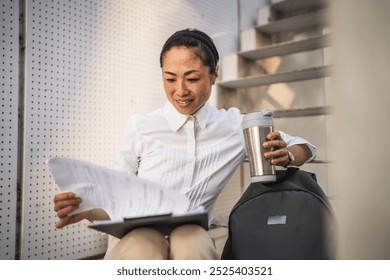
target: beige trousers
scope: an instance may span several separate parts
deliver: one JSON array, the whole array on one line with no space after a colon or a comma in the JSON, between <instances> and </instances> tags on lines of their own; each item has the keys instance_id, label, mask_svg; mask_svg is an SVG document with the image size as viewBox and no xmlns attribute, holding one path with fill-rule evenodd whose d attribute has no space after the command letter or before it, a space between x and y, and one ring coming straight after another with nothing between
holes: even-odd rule
<instances>
[{"instance_id":1,"label":"beige trousers","mask_svg":"<svg viewBox=\"0 0 390 280\"><path fill-rule=\"evenodd\" d=\"M204 229L197 225L184 225L177 228L170 234L168 238L163 235L159 232L150 228L141 228L135 229L130 232L121 239L113 238L110 242L106 253L104 259L109 260L168 260L211 260L219 259L219 255L215 247L214 241Z\"/></svg>"}]
</instances>

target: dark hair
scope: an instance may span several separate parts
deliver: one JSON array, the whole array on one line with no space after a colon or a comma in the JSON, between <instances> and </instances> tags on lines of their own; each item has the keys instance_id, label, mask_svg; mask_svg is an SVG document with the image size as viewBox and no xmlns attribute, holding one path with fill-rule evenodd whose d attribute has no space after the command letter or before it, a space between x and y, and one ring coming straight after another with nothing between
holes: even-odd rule
<instances>
[{"instance_id":1,"label":"dark hair","mask_svg":"<svg viewBox=\"0 0 390 280\"><path fill-rule=\"evenodd\" d=\"M219 55L217 50L214 44L212 39L205 33L199 30L195 29L186 29L175 32L172 36L170 36L167 40L164 45L160 54L160 65L162 69L163 64L163 60L165 53L171 49L172 47L183 46L194 49L195 54L199 57L204 65L210 67L210 74L215 73L216 69L219 59Z\"/></svg>"}]
</instances>

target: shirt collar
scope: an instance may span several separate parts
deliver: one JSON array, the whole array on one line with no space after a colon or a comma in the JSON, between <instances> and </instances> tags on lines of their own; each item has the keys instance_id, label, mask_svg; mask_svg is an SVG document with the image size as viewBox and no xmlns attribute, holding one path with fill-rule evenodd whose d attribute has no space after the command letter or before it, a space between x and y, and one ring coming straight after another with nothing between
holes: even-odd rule
<instances>
[{"instance_id":1,"label":"shirt collar","mask_svg":"<svg viewBox=\"0 0 390 280\"><path fill-rule=\"evenodd\" d=\"M187 120L189 116L189 115L179 113L170 102L166 102L166 103L163 108L164 115L167 120L169 124L169 125L174 132L181 128ZM197 118L200 128L203 129L205 128L209 119L211 112L211 105L206 102L194 115Z\"/></svg>"},{"instance_id":2,"label":"shirt collar","mask_svg":"<svg viewBox=\"0 0 390 280\"><path fill-rule=\"evenodd\" d=\"M197 118L200 128L203 129L206 127L207 123L209 120L211 114L212 106L207 102L193 115Z\"/></svg>"}]
</instances>

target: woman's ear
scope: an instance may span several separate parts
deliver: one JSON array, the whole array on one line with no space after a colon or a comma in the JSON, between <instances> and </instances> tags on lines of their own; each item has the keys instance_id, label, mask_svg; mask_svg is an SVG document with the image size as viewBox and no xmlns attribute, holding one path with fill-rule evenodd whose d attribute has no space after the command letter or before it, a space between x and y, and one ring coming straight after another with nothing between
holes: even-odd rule
<instances>
[{"instance_id":1,"label":"woman's ear","mask_svg":"<svg viewBox=\"0 0 390 280\"><path fill-rule=\"evenodd\" d=\"M219 68L218 64L215 68L215 71L212 75L212 84L216 84L215 83L218 77Z\"/></svg>"}]
</instances>

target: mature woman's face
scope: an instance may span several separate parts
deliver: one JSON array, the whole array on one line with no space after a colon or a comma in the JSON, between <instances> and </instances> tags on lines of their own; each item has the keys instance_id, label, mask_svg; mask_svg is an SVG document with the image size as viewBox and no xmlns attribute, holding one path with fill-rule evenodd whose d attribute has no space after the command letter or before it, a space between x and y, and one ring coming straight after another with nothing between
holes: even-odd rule
<instances>
[{"instance_id":1,"label":"mature woman's face","mask_svg":"<svg viewBox=\"0 0 390 280\"><path fill-rule=\"evenodd\" d=\"M204 66L200 58L196 56L194 52L191 48L183 47L174 47L166 52L163 58L163 64L162 68L164 89L168 100L176 109L180 114L192 114L202 107L209 98L210 97L212 85L217 77L217 74L210 75L208 66Z\"/></svg>"}]
</instances>

